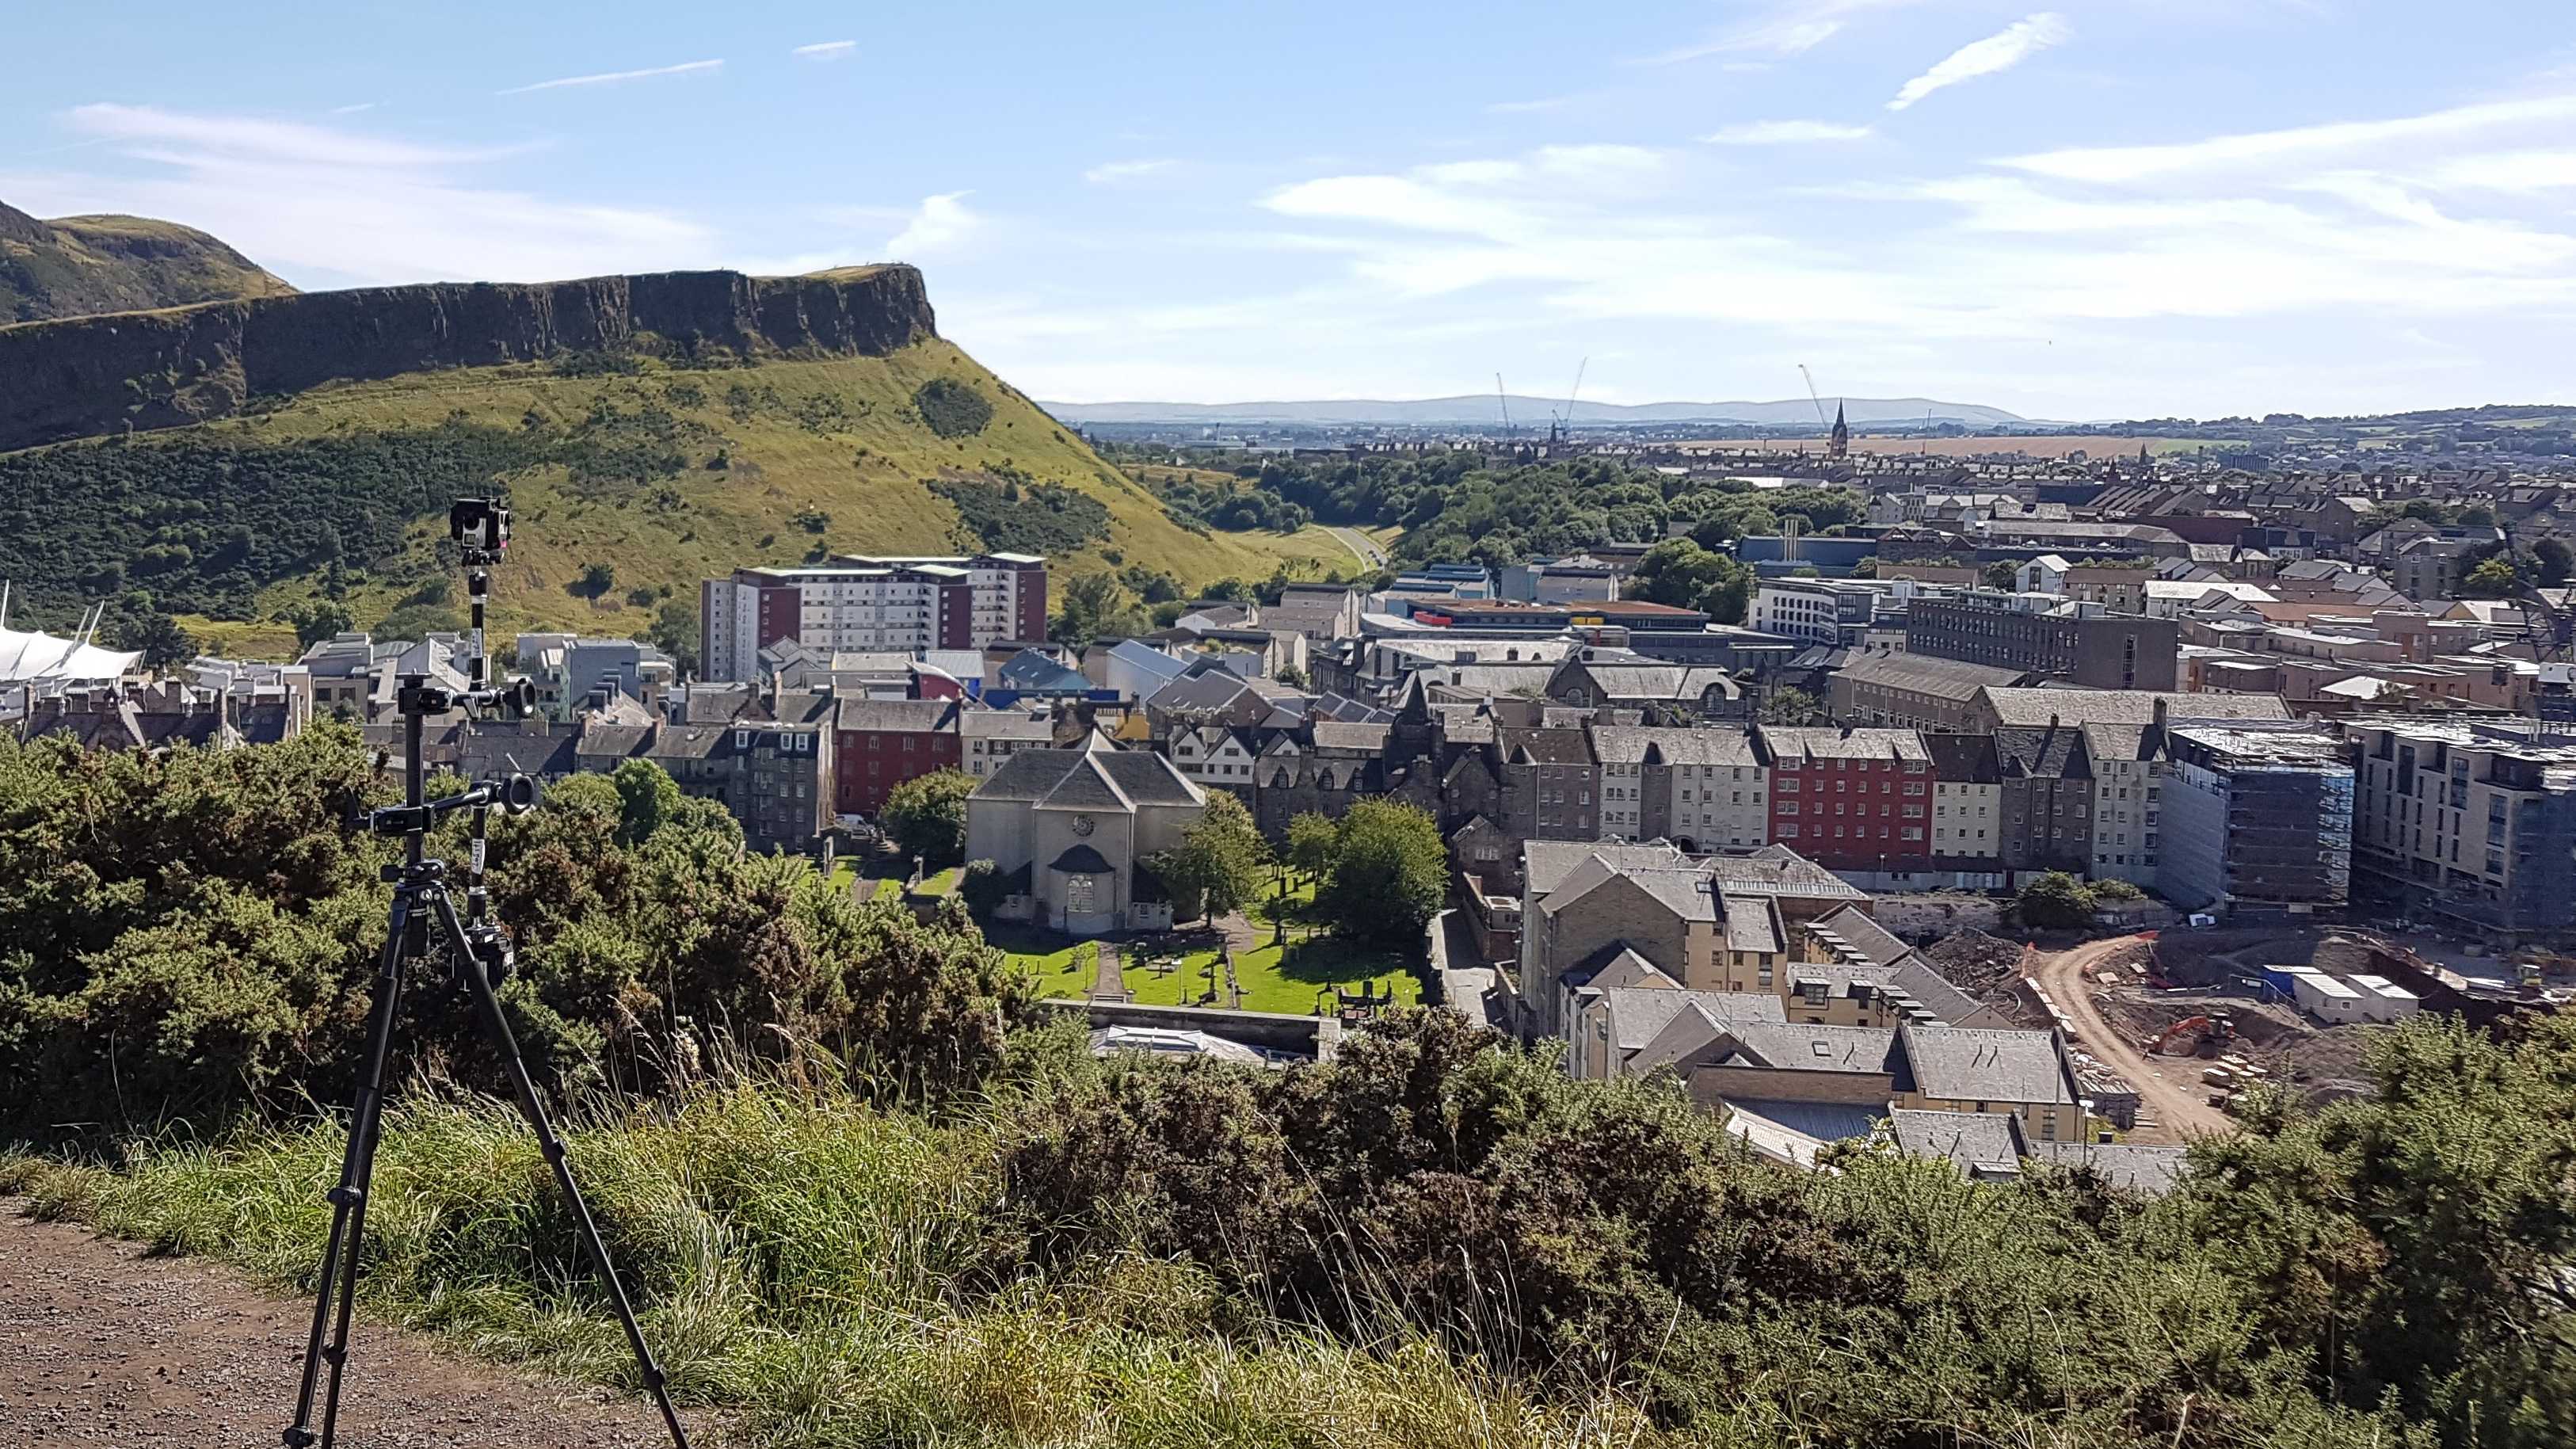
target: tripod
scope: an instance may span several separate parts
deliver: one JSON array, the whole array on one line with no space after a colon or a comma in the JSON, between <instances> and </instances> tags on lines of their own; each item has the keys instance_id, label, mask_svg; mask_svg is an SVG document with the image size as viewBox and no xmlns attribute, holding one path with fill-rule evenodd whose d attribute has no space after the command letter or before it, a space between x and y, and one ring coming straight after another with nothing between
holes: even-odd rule
<instances>
[{"instance_id":1,"label":"tripod","mask_svg":"<svg viewBox=\"0 0 2576 1449\"><path fill-rule=\"evenodd\" d=\"M566 1148L552 1127L496 994L512 966L512 948L502 928L489 921L484 872L489 812L496 805L515 814L534 804L534 784L525 775L511 775L434 802L425 801L422 753L425 716L453 709L527 714L535 703L532 684L488 688L482 637L489 571L506 539L506 511L470 500L500 516L485 535L471 538L461 523L469 505L461 502L451 520L465 549L472 609L470 686L463 691L434 687L425 674L401 675L396 699L407 739L404 804L373 810L364 822L373 833L403 837L405 861L384 871L394 891L373 991L365 1054L355 1085L352 1117L339 1184L326 1195L335 1210L320 1271L293 1422L282 1434L287 1449L333 1449L373 1165L379 1143L385 1083L407 962L427 959L435 937L449 952L457 979L475 999L486 1033L504 1061L514 1097L571 1212L590 1261L604 1282L639 1368L677 1449L690 1444L589 1208L569 1168ZM425 836L440 815L459 809L471 810L472 846L463 914L453 898L446 863L427 857ZM321 1399L318 1435L313 1426L317 1393Z\"/></svg>"}]
</instances>

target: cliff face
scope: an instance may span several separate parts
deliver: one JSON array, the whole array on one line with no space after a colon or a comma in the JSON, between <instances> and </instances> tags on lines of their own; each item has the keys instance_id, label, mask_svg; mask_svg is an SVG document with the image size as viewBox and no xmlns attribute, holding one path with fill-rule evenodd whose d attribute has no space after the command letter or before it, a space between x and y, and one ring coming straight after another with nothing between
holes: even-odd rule
<instances>
[{"instance_id":1,"label":"cliff face","mask_svg":"<svg viewBox=\"0 0 2576 1449\"><path fill-rule=\"evenodd\" d=\"M786 278L755 278L732 272L671 273L542 284L441 284L317 293L0 327L0 451L73 438L186 424L236 414L252 396L296 393L330 381L379 379L417 371L544 360L572 353L670 348L719 349L744 356L884 355L937 332L921 275L909 266L884 266Z\"/></svg>"}]
</instances>

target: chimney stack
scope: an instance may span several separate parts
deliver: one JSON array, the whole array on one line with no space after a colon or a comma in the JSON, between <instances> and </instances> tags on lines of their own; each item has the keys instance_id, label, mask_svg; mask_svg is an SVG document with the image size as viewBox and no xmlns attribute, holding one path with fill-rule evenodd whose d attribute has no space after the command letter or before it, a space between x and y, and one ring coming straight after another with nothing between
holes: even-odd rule
<instances>
[{"instance_id":1,"label":"chimney stack","mask_svg":"<svg viewBox=\"0 0 2576 1449\"><path fill-rule=\"evenodd\" d=\"M2152 724L2160 731L2166 727L2168 716L2168 701L2161 695L2154 700L2152 708Z\"/></svg>"}]
</instances>

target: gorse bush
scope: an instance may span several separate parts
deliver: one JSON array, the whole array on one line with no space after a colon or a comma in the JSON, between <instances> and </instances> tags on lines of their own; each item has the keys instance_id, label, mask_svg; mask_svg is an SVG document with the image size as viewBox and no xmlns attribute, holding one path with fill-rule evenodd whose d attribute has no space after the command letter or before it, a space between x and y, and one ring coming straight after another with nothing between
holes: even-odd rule
<instances>
[{"instance_id":1,"label":"gorse bush","mask_svg":"<svg viewBox=\"0 0 2576 1449\"><path fill-rule=\"evenodd\" d=\"M926 426L941 438L960 438L981 432L991 421L993 414L992 404L968 383L942 376L923 383L914 393L914 405Z\"/></svg>"},{"instance_id":2,"label":"gorse bush","mask_svg":"<svg viewBox=\"0 0 2576 1449\"><path fill-rule=\"evenodd\" d=\"M325 725L286 745L218 752L85 754L63 738L0 743L0 1131L46 1132L60 1123L143 1131L173 1120L219 1121L247 1109L345 1097L391 891L378 875L396 846L353 829L354 812L390 798L353 731ZM859 907L800 860L746 855L738 827L715 803L687 798L650 762L631 762L614 778L579 776L552 786L529 816L493 822L493 902L519 941L519 972L502 993L524 1048L547 1083L657 1086L688 1076L714 1047L847 1077L863 1091L929 1096L974 1090L1002 1063L1007 1029L1031 1011L1028 988L958 912L926 923L895 907ZM502 1079L465 996L417 968L404 999L402 1072L497 1089ZM433 846L461 860L463 821L449 822Z\"/></svg>"}]
</instances>

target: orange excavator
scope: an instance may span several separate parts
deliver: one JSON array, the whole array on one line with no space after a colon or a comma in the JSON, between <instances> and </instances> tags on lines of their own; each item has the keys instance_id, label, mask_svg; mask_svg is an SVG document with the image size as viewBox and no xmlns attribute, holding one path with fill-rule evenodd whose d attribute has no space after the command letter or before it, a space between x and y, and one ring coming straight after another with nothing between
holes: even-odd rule
<instances>
[{"instance_id":1,"label":"orange excavator","mask_svg":"<svg viewBox=\"0 0 2576 1449\"><path fill-rule=\"evenodd\" d=\"M2235 1038L2235 1029L2231 1017L2224 1012L2185 1018L2146 1042L2145 1049L2152 1055L2214 1057Z\"/></svg>"}]
</instances>

